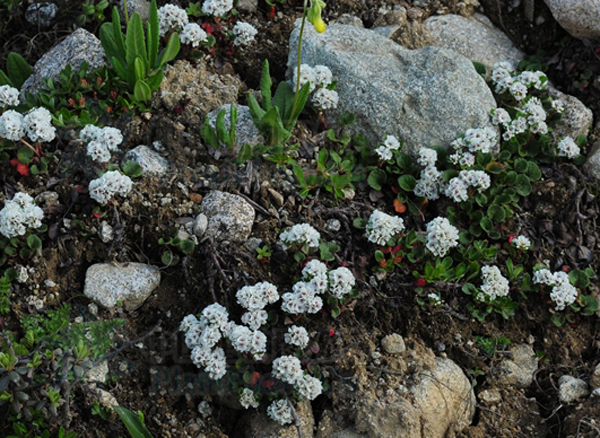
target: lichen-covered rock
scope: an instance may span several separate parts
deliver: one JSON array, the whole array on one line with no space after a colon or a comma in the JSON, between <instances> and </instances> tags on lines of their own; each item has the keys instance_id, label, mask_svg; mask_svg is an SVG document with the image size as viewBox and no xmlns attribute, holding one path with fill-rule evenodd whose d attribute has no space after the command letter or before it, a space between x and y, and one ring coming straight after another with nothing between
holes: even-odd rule
<instances>
[{"instance_id":1,"label":"lichen-covered rock","mask_svg":"<svg viewBox=\"0 0 600 438\"><path fill-rule=\"evenodd\" d=\"M40 3L34 3L29 5L25 13L25 17L27 22L37 27L38 25L42 28L46 28L50 26L58 11L58 7L55 3L47 2L42 2Z\"/></svg>"},{"instance_id":2,"label":"lichen-covered rock","mask_svg":"<svg viewBox=\"0 0 600 438\"><path fill-rule=\"evenodd\" d=\"M163 176L166 174L169 162L157 152L150 148L144 145L140 145L126 153L123 162L133 161L139 164L142 171L142 175L147 176Z\"/></svg>"},{"instance_id":3,"label":"lichen-covered rock","mask_svg":"<svg viewBox=\"0 0 600 438\"><path fill-rule=\"evenodd\" d=\"M355 113L357 122L352 126L352 132L365 134L374 146L387 135L394 135L405 142L405 147L411 152L423 146L447 145L460 136L469 128L488 128L498 130L491 124L489 113L496 105L493 95L482 77L478 75L470 61L457 53L440 48L428 47L418 50L408 50L370 30L337 24L332 24L325 33L319 34L309 25L305 30L302 51L302 62L312 66L322 64L330 68L337 83L339 98L338 108L327 115L333 124L344 113ZM296 64L297 42L300 24L298 20L290 39L289 72Z\"/></svg>"},{"instance_id":4,"label":"lichen-covered rock","mask_svg":"<svg viewBox=\"0 0 600 438\"><path fill-rule=\"evenodd\" d=\"M481 14L476 14L469 18L459 15L450 14L441 16L432 16L424 21L424 28L428 31L434 45L455 51L472 61L484 64L489 74L496 62L506 61L516 66L524 58L524 53L514 45L512 41L485 16Z\"/></svg>"},{"instance_id":5,"label":"lichen-covered rock","mask_svg":"<svg viewBox=\"0 0 600 438\"><path fill-rule=\"evenodd\" d=\"M219 242L227 241L234 243L242 243L246 241L251 232L255 216L255 212L252 206L244 199L241 196L219 191L212 191L203 199L199 212L205 214L208 219L208 226L205 234Z\"/></svg>"},{"instance_id":6,"label":"lichen-covered rock","mask_svg":"<svg viewBox=\"0 0 600 438\"><path fill-rule=\"evenodd\" d=\"M595 39L600 38L600 0L544 0L551 12L554 18L559 24L564 29L573 36L580 39Z\"/></svg>"},{"instance_id":7,"label":"lichen-covered rock","mask_svg":"<svg viewBox=\"0 0 600 438\"><path fill-rule=\"evenodd\" d=\"M244 143L253 146L264 142L264 138L256 127L252 119L249 108L244 105L236 105L237 114L236 131L236 142L234 143L233 156L237 156ZM208 115L212 128L216 128L216 120L218 115L222 110L226 110L224 119L225 127L229 132L231 121L231 104L226 104L212 111ZM208 145L208 152L213 158L218 159L222 156L227 155L231 155L227 145L221 143L221 148L217 150Z\"/></svg>"},{"instance_id":8,"label":"lichen-covered rock","mask_svg":"<svg viewBox=\"0 0 600 438\"><path fill-rule=\"evenodd\" d=\"M133 310L139 307L150 295L154 289L159 286L161 277L158 267L141 263L121 263L117 264L101 263L90 266L86 273L84 295L108 309L115 307L119 300L127 310Z\"/></svg>"},{"instance_id":9,"label":"lichen-covered rock","mask_svg":"<svg viewBox=\"0 0 600 438\"><path fill-rule=\"evenodd\" d=\"M143 21L149 20L150 14L150 2L146 0L127 0L128 17L131 17L134 13L138 13ZM123 6L123 0L118 1L118 11L123 22L125 18Z\"/></svg>"},{"instance_id":10,"label":"lichen-covered rock","mask_svg":"<svg viewBox=\"0 0 600 438\"><path fill-rule=\"evenodd\" d=\"M240 91L243 85L239 77L226 73L218 74L210 73L202 61L192 66L188 61L181 60L172 65L168 65L165 70L165 76L154 98L153 106L163 106L176 114L181 114L181 122L193 129L199 131L206 114L222 105L236 102Z\"/></svg>"},{"instance_id":11,"label":"lichen-covered rock","mask_svg":"<svg viewBox=\"0 0 600 438\"><path fill-rule=\"evenodd\" d=\"M401 335L395 333L385 336L382 340L382 346L385 351L389 354L397 354L402 353L407 350L403 339Z\"/></svg>"},{"instance_id":12,"label":"lichen-covered rock","mask_svg":"<svg viewBox=\"0 0 600 438\"><path fill-rule=\"evenodd\" d=\"M500 386L514 386L520 388L527 388L532 383L534 374L538 367L538 360L531 346L523 344L519 344L511 347L511 355L507 358L503 359L495 369L489 380Z\"/></svg>"},{"instance_id":13,"label":"lichen-covered rock","mask_svg":"<svg viewBox=\"0 0 600 438\"><path fill-rule=\"evenodd\" d=\"M580 135L587 135L590 128L593 122L593 112L588 108L577 98L563 93L550 84L548 88L550 96L554 99L560 99L565 105L565 111L562 115L561 119L552 125L553 131L552 136L556 139L569 136L575 139Z\"/></svg>"},{"instance_id":14,"label":"lichen-covered rock","mask_svg":"<svg viewBox=\"0 0 600 438\"><path fill-rule=\"evenodd\" d=\"M584 380L576 378L568 375L564 375L559 378L559 399L561 403L571 403L576 401L589 395L590 392L587 384Z\"/></svg>"},{"instance_id":15,"label":"lichen-covered rock","mask_svg":"<svg viewBox=\"0 0 600 438\"><path fill-rule=\"evenodd\" d=\"M71 65L73 70L78 70L84 61L88 63L88 71L92 71L105 65L105 55L100 40L94 35L82 28L79 28L44 55L37 61L33 69L33 74L24 82L21 92L23 98L26 94L24 93L34 93L43 84L43 80L48 78L57 79L62 71L67 65Z\"/></svg>"}]
</instances>

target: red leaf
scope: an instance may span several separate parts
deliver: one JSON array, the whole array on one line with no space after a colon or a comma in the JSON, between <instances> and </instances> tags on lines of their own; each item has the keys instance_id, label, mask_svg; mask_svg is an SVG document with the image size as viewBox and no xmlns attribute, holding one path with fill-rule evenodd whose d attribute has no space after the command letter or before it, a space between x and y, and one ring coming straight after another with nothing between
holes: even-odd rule
<instances>
[{"instance_id":1,"label":"red leaf","mask_svg":"<svg viewBox=\"0 0 600 438\"><path fill-rule=\"evenodd\" d=\"M405 212L407 208L406 205L401 202L397 199L395 199L393 205L394 203L394 208L397 213L401 213L400 214Z\"/></svg>"},{"instance_id":2,"label":"red leaf","mask_svg":"<svg viewBox=\"0 0 600 438\"><path fill-rule=\"evenodd\" d=\"M21 163L18 163L16 167L17 172L23 176L29 176L30 172L29 169L29 165Z\"/></svg>"}]
</instances>

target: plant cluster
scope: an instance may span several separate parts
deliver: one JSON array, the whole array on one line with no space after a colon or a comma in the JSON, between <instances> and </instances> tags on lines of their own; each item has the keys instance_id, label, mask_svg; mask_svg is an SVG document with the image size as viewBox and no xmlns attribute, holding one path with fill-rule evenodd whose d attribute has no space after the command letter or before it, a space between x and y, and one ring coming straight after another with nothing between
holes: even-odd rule
<instances>
[{"instance_id":1,"label":"plant cluster","mask_svg":"<svg viewBox=\"0 0 600 438\"><path fill-rule=\"evenodd\" d=\"M199 316L189 315L183 319L180 328L185 334L185 341L195 365L207 372L210 378L217 380L225 376L227 369L227 357L223 347L225 343L231 346L238 356L235 368L244 371L244 383L238 387L240 404L247 409L251 407L258 408L265 397L270 404L266 411L272 419L283 425L292 422L292 407L289 398L313 400L325 390L319 367L311 367L305 372L304 358L311 339L307 329L296 324L288 327L284 336L285 347L282 352L271 364L271 375L276 381L270 379L264 382L270 389L269 394L261 394L259 380L265 366L261 363L267 350L267 329L277 327L281 314L297 320L300 316L314 314L320 311L326 304L330 306L332 316L337 317L343 309L338 306L359 295L354 291L355 279L351 271L343 266L332 270L316 257L302 264L301 277L293 286L291 292L280 294L276 285L266 282L262 282L241 288L236 294L237 303L243 308L240 325L235 322L226 308L217 303L204 308ZM281 233L280 240L287 250L300 250L305 257L311 253L304 248L318 249L320 245L320 234L308 224L299 224ZM250 361L256 361L255 372L249 369Z\"/></svg>"}]
</instances>

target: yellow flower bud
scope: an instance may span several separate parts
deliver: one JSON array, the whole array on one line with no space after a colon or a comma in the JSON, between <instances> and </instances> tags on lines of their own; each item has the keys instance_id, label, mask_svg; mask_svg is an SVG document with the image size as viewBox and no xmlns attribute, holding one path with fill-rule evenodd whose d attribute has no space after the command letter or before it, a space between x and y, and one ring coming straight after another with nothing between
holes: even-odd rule
<instances>
[{"instance_id":1,"label":"yellow flower bud","mask_svg":"<svg viewBox=\"0 0 600 438\"><path fill-rule=\"evenodd\" d=\"M314 19L312 24L317 32L322 33L324 32L327 26L323 19L320 17L318 17Z\"/></svg>"}]
</instances>

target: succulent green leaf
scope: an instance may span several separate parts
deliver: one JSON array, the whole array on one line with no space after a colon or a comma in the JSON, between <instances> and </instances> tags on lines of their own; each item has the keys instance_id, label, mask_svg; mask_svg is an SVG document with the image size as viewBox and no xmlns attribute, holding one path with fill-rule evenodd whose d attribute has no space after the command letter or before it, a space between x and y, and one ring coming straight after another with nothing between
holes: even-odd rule
<instances>
[{"instance_id":1,"label":"succulent green leaf","mask_svg":"<svg viewBox=\"0 0 600 438\"><path fill-rule=\"evenodd\" d=\"M25 60L21 55L15 52L10 52L7 58L7 70L8 76L12 82L15 88L20 90L23 84L29 77L32 73L32 68Z\"/></svg>"}]
</instances>

